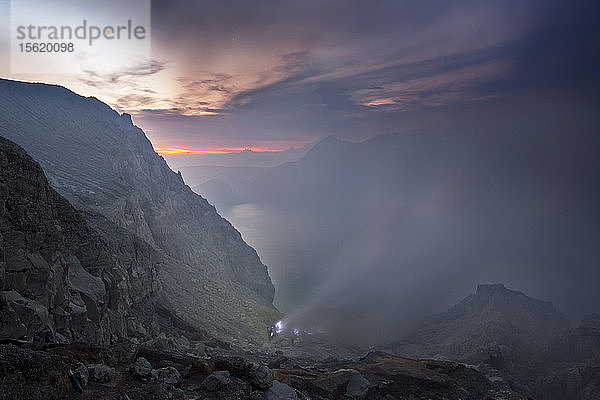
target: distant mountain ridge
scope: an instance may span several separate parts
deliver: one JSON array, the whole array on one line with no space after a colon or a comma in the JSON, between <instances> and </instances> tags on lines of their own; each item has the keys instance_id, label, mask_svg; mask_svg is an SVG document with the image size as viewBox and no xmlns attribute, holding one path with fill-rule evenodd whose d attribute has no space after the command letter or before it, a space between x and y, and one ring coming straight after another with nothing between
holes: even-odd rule
<instances>
[{"instance_id":1,"label":"distant mountain ridge","mask_svg":"<svg viewBox=\"0 0 600 400\"><path fill-rule=\"evenodd\" d=\"M304 156L315 143L310 143L301 147L288 149L279 151L255 151L247 150L223 154L189 154L181 155L173 154L164 156L168 164L175 170L179 169L192 168L200 166L219 167L248 167L252 168L271 167L279 165L288 162L296 161Z\"/></svg>"},{"instance_id":2,"label":"distant mountain ridge","mask_svg":"<svg viewBox=\"0 0 600 400\"><path fill-rule=\"evenodd\" d=\"M162 157L156 154L142 130L134 126L129 115L120 115L95 98L85 98L59 86L0 80L0 134L20 144L41 164L52 186L76 207L104 215L111 221L142 239L163 255L165 266L158 271L161 284L161 298L163 303L185 321L220 336L258 340L266 338L265 329L279 315L272 305L274 289L265 267L260 261L255 251L242 240L241 235L204 200L185 185L180 175L170 170Z\"/></svg>"}]
</instances>

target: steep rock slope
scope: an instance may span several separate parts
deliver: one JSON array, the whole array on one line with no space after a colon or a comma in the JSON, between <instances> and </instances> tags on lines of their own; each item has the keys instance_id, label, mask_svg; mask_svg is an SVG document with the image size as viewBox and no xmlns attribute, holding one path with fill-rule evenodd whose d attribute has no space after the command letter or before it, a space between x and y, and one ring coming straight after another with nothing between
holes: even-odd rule
<instances>
[{"instance_id":1,"label":"steep rock slope","mask_svg":"<svg viewBox=\"0 0 600 400\"><path fill-rule=\"evenodd\" d=\"M500 370L521 376L525 375L524 369L531 360L540 355L551 342L569 328L569 320L550 303L531 298L520 292L507 289L502 284L478 285L475 292L447 311L437 315L406 336L404 344L397 345L394 350L397 354L431 357L441 356L456 360L466 360L490 365Z\"/></svg>"},{"instance_id":2,"label":"steep rock slope","mask_svg":"<svg viewBox=\"0 0 600 400\"><path fill-rule=\"evenodd\" d=\"M152 145L141 130L133 125L130 116L119 114L97 99L81 97L62 87L0 80L0 133L21 145L41 164L52 186L76 207L100 213L119 226L136 235L164 254L165 265L159 271L163 304L185 322L223 336L240 337L261 335L277 313L272 304L274 289L266 270L254 250L245 243L238 232L201 197L192 192L183 182L181 175L170 170L163 159L153 151Z\"/></svg>"},{"instance_id":3,"label":"steep rock slope","mask_svg":"<svg viewBox=\"0 0 600 400\"><path fill-rule=\"evenodd\" d=\"M572 399L583 400L592 400L600 398L600 316L595 314L585 316L579 327L567 331L550 345L548 349L536 362L538 378L535 387L536 398L547 400Z\"/></svg>"},{"instance_id":4,"label":"steep rock slope","mask_svg":"<svg viewBox=\"0 0 600 400\"><path fill-rule=\"evenodd\" d=\"M156 269L159 259L155 251L144 242L114 227L111 232L99 233L66 200L50 187L40 166L21 147L0 136L0 339L28 339L39 343L74 342L81 341L94 344L106 344L128 336L128 326L133 322L150 332L157 328L155 319L147 311L152 308L151 299L157 289ZM94 216L100 224L103 217Z\"/></svg>"}]
</instances>

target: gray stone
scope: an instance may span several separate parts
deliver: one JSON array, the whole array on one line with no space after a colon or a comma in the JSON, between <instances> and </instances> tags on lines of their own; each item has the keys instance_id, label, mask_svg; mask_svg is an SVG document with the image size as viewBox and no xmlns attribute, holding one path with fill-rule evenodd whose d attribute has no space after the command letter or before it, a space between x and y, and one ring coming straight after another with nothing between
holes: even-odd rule
<instances>
[{"instance_id":1,"label":"gray stone","mask_svg":"<svg viewBox=\"0 0 600 400\"><path fill-rule=\"evenodd\" d=\"M370 384L368 380L361 375L358 371L354 370L348 370L351 371L351 375L346 387L346 396L347 396L353 399L363 399L366 395L369 389Z\"/></svg>"},{"instance_id":2,"label":"gray stone","mask_svg":"<svg viewBox=\"0 0 600 400\"><path fill-rule=\"evenodd\" d=\"M263 391L257 390L250 392L249 399L252 400L267 400L267 397L265 392Z\"/></svg>"},{"instance_id":3,"label":"gray stone","mask_svg":"<svg viewBox=\"0 0 600 400\"><path fill-rule=\"evenodd\" d=\"M115 368L101 364L92 364L88 366L88 371L90 376L90 380L101 383L105 383L113 381L116 375L116 371Z\"/></svg>"},{"instance_id":4,"label":"gray stone","mask_svg":"<svg viewBox=\"0 0 600 400\"><path fill-rule=\"evenodd\" d=\"M142 357L139 357L133 365L132 370L132 371L136 376L141 377L147 377L151 374L152 370L152 366L149 361Z\"/></svg>"},{"instance_id":5,"label":"gray stone","mask_svg":"<svg viewBox=\"0 0 600 400\"><path fill-rule=\"evenodd\" d=\"M6 305L2 311L4 315L0 319L15 324L12 326L0 326L0 335L13 339L19 339L22 334L22 325L26 326L26 336L30 339L37 341L45 342L45 339L53 340L54 331L49 316L47 308L38 302L23 296L16 291L5 291L0 293L0 303Z\"/></svg>"},{"instance_id":6,"label":"gray stone","mask_svg":"<svg viewBox=\"0 0 600 400\"><path fill-rule=\"evenodd\" d=\"M15 340L21 339L27 335L27 327L22 323L14 310L1 294L0 296L0 340L10 339Z\"/></svg>"},{"instance_id":7,"label":"gray stone","mask_svg":"<svg viewBox=\"0 0 600 400\"><path fill-rule=\"evenodd\" d=\"M176 368L172 367L163 367L165 368L160 368L156 370L152 371L152 375L153 379L160 383L163 383L171 385L175 385L179 383L182 379L181 375Z\"/></svg>"},{"instance_id":8,"label":"gray stone","mask_svg":"<svg viewBox=\"0 0 600 400\"><path fill-rule=\"evenodd\" d=\"M6 272L23 272L27 271L31 269L31 265L28 261L22 249L20 248L6 246L5 252ZM8 236L9 241L16 244L18 239ZM16 234L12 236L21 236Z\"/></svg>"},{"instance_id":9,"label":"gray stone","mask_svg":"<svg viewBox=\"0 0 600 400\"><path fill-rule=\"evenodd\" d=\"M69 268L68 277L73 289L85 295L97 303L103 302L106 292L104 284L101 278L93 275L84 269L79 260L76 257L72 256L68 258Z\"/></svg>"},{"instance_id":10,"label":"gray stone","mask_svg":"<svg viewBox=\"0 0 600 400\"><path fill-rule=\"evenodd\" d=\"M202 342L194 342L191 346L190 351L193 355L197 356L202 357L206 356L206 345Z\"/></svg>"},{"instance_id":11,"label":"gray stone","mask_svg":"<svg viewBox=\"0 0 600 400\"><path fill-rule=\"evenodd\" d=\"M288 385L280 382L275 379L271 388L266 392L266 396L268 400L298 400L298 396L295 390Z\"/></svg>"},{"instance_id":12,"label":"gray stone","mask_svg":"<svg viewBox=\"0 0 600 400\"><path fill-rule=\"evenodd\" d=\"M33 269L41 270L45 269L49 269L49 266L45 259L38 253L40 252L37 252L33 253L27 254L27 257L31 263L33 267Z\"/></svg>"},{"instance_id":13,"label":"gray stone","mask_svg":"<svg viewBox=\"0 0 600 400\"><path fill-rule=\"evenodd\" d=\"M252 363L249 372L249 378L252 385L260 389L265 390L269 388L273 385L274 376L272 371L268 367L254 363Z\"/></svg>"},{"instance_id":14,"label":"gray stone","mask_svg":"<svg viewBox=\"0 0 600 400\"><path fill-rule=\"evenodd\" d=\"M230 375L229 371L216 371L206 377L202 383L202 385L206 390L211 391L215 391L222 388L226 386L231 382Z\"/></svg>"},{"instance_id":15,"label":"gray stone","mask_svg":"<svg viewBox=\"0 0 600 400\"><path fill-rule=\"evenodd\" d=\"M5 262L1 261L0 262L0 288L2 288L4 287L5 275ZM2 257L2 252L0 249L0 257ZM0 247L3 247L2 243L0 241Z\"/></svg>"}]
</instances>

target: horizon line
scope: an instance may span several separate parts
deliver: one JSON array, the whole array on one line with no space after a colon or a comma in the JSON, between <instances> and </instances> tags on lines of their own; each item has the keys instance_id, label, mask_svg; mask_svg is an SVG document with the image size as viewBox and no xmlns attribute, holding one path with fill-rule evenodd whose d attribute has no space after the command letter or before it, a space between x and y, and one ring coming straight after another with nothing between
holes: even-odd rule
<instances>
[{"instance_id":1,"label":"horizon line","mask_svg":"<svg viewBox=\"0 0 600 400\"><path fill-rule=\"evenodd\" d=\"M222 148L199 149L172 147L154 147L155 152L161 155L213 155L236 154L240 154L245 152L258 153L267 153L282 152L290 149L273 149L257 147L244 147Z\"/></svg>"}]
</instances>

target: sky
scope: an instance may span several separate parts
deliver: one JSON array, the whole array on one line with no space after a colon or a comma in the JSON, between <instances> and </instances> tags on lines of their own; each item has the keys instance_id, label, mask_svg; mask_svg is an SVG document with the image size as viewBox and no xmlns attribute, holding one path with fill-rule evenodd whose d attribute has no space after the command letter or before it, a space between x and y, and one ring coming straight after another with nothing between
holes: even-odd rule
<instances>
[{"instance_id":1,"label":"sky","mask_svg":"<svg viewBox=\"0 0 600 400\"><path fill-rule=\"evenodd\" d=\"M57 83L85 96L94 96L120 111L133 114L135 123L144 129L158 151L224 152L244 150L280 150L302 146L330 135L352 141L414 129L447 129L461 124L476 108L484 114L516 102L577 101L597 99L600 38L596 21L600 6L594 1L412 1L387 0L373 1L151 1L151 57L136 66L111 71L81 67L80 72L65 74L12 74L8 58L9 1L0 0L0 53L0 76L13 79Z\"/></svg>"}]
</instances>

